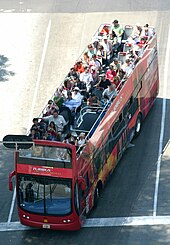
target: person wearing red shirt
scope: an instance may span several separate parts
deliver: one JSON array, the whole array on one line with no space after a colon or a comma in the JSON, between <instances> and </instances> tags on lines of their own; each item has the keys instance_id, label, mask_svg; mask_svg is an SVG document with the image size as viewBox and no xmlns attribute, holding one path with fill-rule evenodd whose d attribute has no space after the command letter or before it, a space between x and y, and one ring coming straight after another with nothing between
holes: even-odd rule
<instances>
[{"instance_id":1,"label":"person wearing red shirt","mask_svg":"<svg viewBox=\"0 0 170 245\"><path fill-rule=\"evenodd\" d=\"M75 71L79 73L79 74L84 72L84 67L82 63L82 61L77 61L75 65L74 66Z\"/></svg>"},{"instance_id":2,"label":"person wearing red shirt","mask_svg":"<svg viewBox=\"0 0 170 245\"><path fill-rule=\"evenodd\" d=\"M117 74L115 70L114 71L114 66L112 65L110 65L108 70L106 72L106 78L110 80L112 83L114 78Z\"/></svg>"}]
</instances>

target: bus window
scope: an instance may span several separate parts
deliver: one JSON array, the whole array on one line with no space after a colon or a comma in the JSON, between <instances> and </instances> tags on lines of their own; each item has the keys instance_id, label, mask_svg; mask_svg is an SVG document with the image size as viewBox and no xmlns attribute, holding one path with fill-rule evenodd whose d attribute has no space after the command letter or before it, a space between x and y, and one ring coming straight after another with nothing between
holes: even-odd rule
<instances>
[{"instance_id":1,"label":"bus window","mask_svg":"<svg viewBox=\"0 0 170 245\"><path fill-rule=\"evenodd\" d=\"M62 179L50 177L46 178L42 176L20 175L18 177L19 192L18 190L18 199L20 208L26 211L33 213L38 213L44 215L65 215L71 213L72 208L71 203L71 179Z\"/></svg>"}]
</instances>

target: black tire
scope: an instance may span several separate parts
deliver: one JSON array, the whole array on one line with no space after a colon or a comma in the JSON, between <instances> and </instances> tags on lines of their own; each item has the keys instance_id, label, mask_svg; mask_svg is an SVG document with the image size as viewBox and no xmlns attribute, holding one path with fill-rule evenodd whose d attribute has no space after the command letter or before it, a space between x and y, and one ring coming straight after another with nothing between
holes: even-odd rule
<instances>
[{"instance_id":1,"label":"black tire","mask_svg":"<svg viewBox=\"0 0 170 245\"><path fill-rule=\"evenodd\" d=\"M100 196L100 189L98 185L95 190L94 197L94 208L96 208L98 203L98 200Z\"/></svg>"},{"instance_id":2,"label":"black tire","mask_svg":"<svg viewBox=\"0 0 170 245\"><path fill-rule=\"evenodd\" d=\"M139 114L136 121L135 128L135 137L136 137L140 134L142 125L142 116L143 115Z\"/></svg>"}]
</instances>

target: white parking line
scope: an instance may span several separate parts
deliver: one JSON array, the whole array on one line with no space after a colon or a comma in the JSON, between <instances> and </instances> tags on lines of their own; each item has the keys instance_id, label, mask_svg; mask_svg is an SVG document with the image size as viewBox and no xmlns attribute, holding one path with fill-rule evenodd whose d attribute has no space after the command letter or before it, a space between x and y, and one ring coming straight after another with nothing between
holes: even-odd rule
<instances>
[{"instance_id":1,"label":"white parking line","mask_svg":"<svg viewBox=\"0 0 170 245\"><path fill-rule=\"evenodd\" d=\"M48 26L46 32L45 40L43 50L40 64L38 72L38 78L37 76L36 86L34 92L34 94L32 102L32 106L29 114L29 118L28 122L27 131L31 128L31 125L33 117L33 113L36 102L37 95L39 88L39 86L40 82L43 69L46 53L48 45L49 35L50 37L51 24L51 20L49 20Z\"/></svg>"},{"instance_id":2,"label":"white parking line","mask_svg":"<svg viewBox=\"0 0 170 245\"><path fill-rule=\"evenodd\" d=\"M139 216L137 217L124 217L104 218L92 218L86 219L84 224L83 227L84 228L106 227L110 227L135 226L145 226L164 225L170 225L170 216ZM36 228L24 226L19 223L21 222L13 222L9 223L7 222L5 223L0 223L0 232L11 231L15 231L32 230L36 229Z\"/></svg>"},{"instance_id":3,"label":"white parking line","mask_svg":"<svg viewBox=\"0 0 170 245\"><path fill-rule=\"evenodd\" d=\"M16 195L16 186L13 193L12 201L9 214L7 223L9 224L11 221L14 207Z\"/></svg>"},{"instance_id":4,"label":"white parking line","mask_svg":"<svg viewBox=\"0 0 170 245\"><path fill-rule=\"evenodd\" d=\"M157 166L156 177L155 188L154 197L153 212L153 216L156 216L157 210L158 195L159 187L160 172L161 160L162 153L163 147L164 129L165 125L166 109L167 90L168 78L169 63L170 45L170 26L169 28L167 44L165 60L164 77L163 97L162 112L161 124L161 128L159 142L159 148Z\"/></svg>"}]
</instances>

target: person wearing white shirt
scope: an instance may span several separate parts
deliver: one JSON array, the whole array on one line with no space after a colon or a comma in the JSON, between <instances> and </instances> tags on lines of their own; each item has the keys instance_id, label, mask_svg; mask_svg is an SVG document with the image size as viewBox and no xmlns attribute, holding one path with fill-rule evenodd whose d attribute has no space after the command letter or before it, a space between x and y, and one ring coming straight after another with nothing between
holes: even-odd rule
<instances>
[{"instance_id":1,"label":"person wearing white shirt","mask_svg":"<svg viewBox=\"0 0 170 245\"><path fill-rule=\"evenodd\" d=\"M58 132L63 132L64 128L64 125L65 127L67 123L66 122L63 116L58 114L60 113L56 110L55 110L53 114L54 115L47 116L42 118L45 120L48 120L49 123L49 125L52 120L54 122L56 127L57 127Z\"/></svg>"},{"instance_id":2,"label":"person wearing white shirt","mask_svg":"<svg viewBox=\"0 0 170 245\"><path fill-rule=\"evenodd\" d=\"M84 72L80 74L80 81L83 82L86 86L87 93L88 91L89 93L92 87L93 81L93 79L92 74L90 72L88 67L83 68L86 70Z\"/></svg>"},{"instance_id":3,"label":"person wearing white shirt","mask_svg":"<svg viewBox=\"0 0 170 245\"><path fill-rule=\"evenodd\" d=\"M83 97L79 91L81 90L77 87L76 86L73 90L72 94L72 98L76 101L77 106L75 107L78 108L82 103L82 101Z\"/></svg>"}]
</instances>

